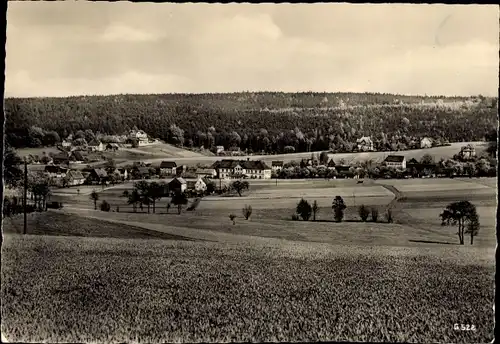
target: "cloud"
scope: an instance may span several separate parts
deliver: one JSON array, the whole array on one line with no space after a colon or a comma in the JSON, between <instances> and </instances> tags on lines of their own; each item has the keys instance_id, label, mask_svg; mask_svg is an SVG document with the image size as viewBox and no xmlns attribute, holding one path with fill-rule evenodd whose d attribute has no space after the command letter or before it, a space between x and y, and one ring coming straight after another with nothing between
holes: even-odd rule
<instances>
[{"instance_id":1,"label":"cloud","mask_svg":"<svg viewBox=\"0 0 500 344\"><path fill-rule=\"evenodd\" d=\"M154 41L159 38L153 34L139 30L126 26L122 24L113 24L115 25L108 26L102 35L97 39L107 42L113 42L128 41L132 42L139 41Z\"/></svg>"}]
</instances>

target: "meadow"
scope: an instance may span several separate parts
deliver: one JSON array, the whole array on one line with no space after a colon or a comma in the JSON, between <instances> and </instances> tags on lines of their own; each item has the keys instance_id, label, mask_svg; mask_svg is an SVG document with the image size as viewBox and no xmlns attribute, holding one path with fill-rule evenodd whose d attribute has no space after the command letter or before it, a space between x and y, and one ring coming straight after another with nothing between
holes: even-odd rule
<instances>
[{"instance_id":1,"label":"meadow","mask_svg":"<svg viewBox=\"0 0 500 344\"><path fill-rule=\"evenodd\" d=\"M204 197L196 211L179 214L174 207L167 213L165 206L169 199L159 200L156 214L148 214L146 208L134 214L121 195L133 182L99 190L100 198L120 207L120 212L96 212L87 190L79 195L69 192L53 195L65 200L64 209L30 215L28 235L17 235L23 224L20 217L6 221L2 251L2 333L7 340L18 342L236 342L299 341L359 341L476 343L491 342L493 335L496 227L496 184L490 179L367 180L361 185L352 180L311 180L275 181L250 181L250 189L241 197ZM467 236L465 246L458 245L455 227L441 227L439 214L452 198L465 198L478 206L482 228L471 247ZM318 201L320 208L316 221L291 221L299 197ZM348 207L342 223L333 222L331 203L335 195L342 195ZM360 222L357 212L360 203L380 210L378 222ZM394 206L395 223L387 223L383 213L390 203ZM249 221L242 218L241 209L248 204L254 208ZM475 331L456 331L453 324L475 325ZM404 198L395 204L393 189ZM237 214L236 225L229 220L229 213Z\"/></svg>"},{"instance_id":2,"label":"meadow","mask_svg":"<svg viewBox=\"0 0 500 344\"><path fill-rule=\"evenodd\" d=\"M275 243L195 243L178 241L40 236L6 236L2 250L2 333L9 342L207 342L330 341L448 342L461 343L491 342L493 336L494 249L482 250L472 247L409 248L330 245L282 241ZM454 331L454 323L475 325L475 331Z\"/></svg>"}]
</instances>

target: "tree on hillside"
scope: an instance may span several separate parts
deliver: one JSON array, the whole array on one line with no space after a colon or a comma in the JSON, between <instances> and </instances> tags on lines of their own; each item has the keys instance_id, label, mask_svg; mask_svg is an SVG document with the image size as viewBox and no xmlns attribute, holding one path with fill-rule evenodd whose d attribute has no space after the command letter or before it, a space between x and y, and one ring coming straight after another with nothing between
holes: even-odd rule
<instances>
[{"instance_id":1,"label":"tree on hillside","mask_svg":"<svg viewBox=\"0 0 500 344\"><path fill-rule=\"evenodd\" d=\"M242 181L236 180L231 184L231 188L237 192L240 197L242 196L242 191L247 190L249 189L249 185L248 181Z\"/></svg>"},{"instance_id":2,"label":"tree on hillside","mask_svg":"<svg viewBox=\"0 0 500 344\"><path fill-rule=\"evenodd\" d=\"M114 160L114 159L111 158L107 160L105 165L105 169L108 174L109 175L113 174L116 169L116 164Z\"/></svg>"},{"instance_id":3,"label":"tree on hillside","mask_svg":"<svg viewBox=\"0 0 500 344\"><path fill-rule=\"evenodd\" d=\"M429 154L424 154L426 155L422 155L424 156L422 157L420 162L423 164L433 164L435 163L434 158L435 157L433 157Z\"/></svg>"},{"instance_id":4,"label":"tree on hillside","mask_svg":"<svg viewBox=\"0 0 500 344\"><path fill-rule=\"evenodd\" d=\"M319 209L319 207L317 202L316 199L313 203L312 207L313 217L313 221L316 221L316 214L318 213Z\"/></svg>"},{"instance_id":5,"label":"tree on hillside","mask_svg":"<svg viewBox=\"0 0 500 344\"><path fill-rule=\"evenodd\" d=\"M458 225L458 233L460 246L464 244L464 232L467 225L471 223L471 230L474 236L477 232L479 228L479 220L476 208L473 204L468 201L461 201L455 202L449 204L440 215L442 221L442 225Z\"/></svg>"},{"instance_id":6,"label":"tree on hillside","mask_svg":"<svg viewBox=\"0 0 500 344\"><path fill-rule=\"evenodd\" d=\"M150 185L147 181L143 180L140 181L135 183L134 186L140 196L141 202L141 206L143 204L148 206L148 213L150 213L150 206L152 202L150 191Z\"/></svg>"},{"instance_id":7,"label":"tree on hillside","mask_svg":"<svg viewBox=\"0 0 500 344\"><path fill-rule=\"evenodd\" d=\"M181 128L174 124L172 124L169 129L169 134L170 142L176 144L181 145L181 147L184 143L184 130L181 129Z\"/></svg>"},{"instance_id":8,"label":"tree on hillside","mask_svg":"<svg viewBox=\"0 0 500 344\"><path fill-rule=\"evenodd\" d=\"M188 204L188 199L187 195L183 192L176 192L172 198L171 203L177 206L178 208L178 214L181 214L182 208L184 206L187 204Z\"/></svg>"},{"instance_id":9,"label":"tree on hillside","mask_svg":"<svg viewBox=\"0 0 500 344\"><path fill-rule=\"evenodd\" d=\"M297 205L296 209L296 213L300 215L300 216L304 221L308 221L310 219L312 212L312 208L310 204L304 199L301 199Z\"/></svg>"},{"instance_id":10,"label":"tree on hillside","mask_svg":"<svg viewBox=\"0 0 500 344\"><path fill-rule=\"evenodd\" d=\"M89 197L92 201L93 199L95 210L97 210L97 202L99 199L99 194L94 190L92 192Z\"/></svg>"},{"instance_id":11,"label":"tree on hillside","mask_svg":"<svg viewBox=\"0 0 500 344\"><path fill-rule=\"evenodd\" d=\"M336 196L332 204L332 208L334 212L334 218L336 222L341 222L344 216L344 211L346 208L346 206L342 197L340 196Z\"/></svg>"}]
</instances>

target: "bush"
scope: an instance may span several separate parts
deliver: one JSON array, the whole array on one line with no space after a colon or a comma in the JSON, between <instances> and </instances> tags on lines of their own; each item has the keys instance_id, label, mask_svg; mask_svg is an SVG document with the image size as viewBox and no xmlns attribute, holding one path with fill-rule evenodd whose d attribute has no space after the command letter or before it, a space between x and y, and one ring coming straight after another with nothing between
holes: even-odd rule
<instances>
[{"instance_id":1,"label":"bush","mask_svg":"<svg viewBox=\"0 0 500 344\"><path fill-rule=\"evenodd\" d=\"M252 213L252 207L249 205L245 205L245 206L242 210L243 215L247 221L249 219Z\"/></svg>"},{"instance_id":2,"label":"bush","mask_svg":"<svg viewBox=\"0 0 500 344\"><path fill-rule=\"evenodd\" d=\"M298 214L293 214L292 217L293 222L294 221L298 221L299 219L299 218Z\"/></svg>"},{"instance_id":3,"label":"bush","mask_svg":"<svg viewBox=\"0 0 500 344\"><path fill-rule=\"evenodd\" d=\"M233 222L233 225L235 225L235 221L236 215L232 214L230 214L229 217L232 222Z\"/></svg>"},{"instance_id":4,"label":"bush","mask_svg":"<svg viewBox=\"0 0 500 344\"><path fill-rule=\"evenodd\" d=\"M390 209L388 209L386 213L386 219L388 223L393 223L393 217L392 210Z\"/></svg>"},{"instance_id":5,"label":"bush","mask_svg":"<svg viewBox=\"0 0 500 344\"><path fill-rule=\"evenodd\" d=\"M360 217L363 222L366 222L369 216L370 212L368 208L364 205L361 205L358 210L358 213Z\"/></svg>"},{"instance_id":6,"label":"bush","mask_svg":"<svg viewBox=\"0 0 500 344\"><path fill-rule=\"evenodd\" d=\"M377 208L372 208L371 211L372 220L373 222L377 222L379 214L379 212Z\"/></svg>"},{"instance_id":7,"label":"bush","mask_svg":"<svg viewBox=\"0 0 500 344\"><path fill-rule=\"evenodd\" d=\"M111 206L108 202L104 200L100 205L101 212L102 211L109 212L111 208Z\"/></svg>"},{"instance_id":8,"label":"bush","mask_svg":"<svg viewBox=\"0 0 500 344\"><path fill-rule=\"evenodd\" d=\"M296 213L305 221L308 221L311 216L312 212L312 208L311 206L306 200L302 199L301 200L298 204L296 209Z\"/></svg>"}]
</instances>

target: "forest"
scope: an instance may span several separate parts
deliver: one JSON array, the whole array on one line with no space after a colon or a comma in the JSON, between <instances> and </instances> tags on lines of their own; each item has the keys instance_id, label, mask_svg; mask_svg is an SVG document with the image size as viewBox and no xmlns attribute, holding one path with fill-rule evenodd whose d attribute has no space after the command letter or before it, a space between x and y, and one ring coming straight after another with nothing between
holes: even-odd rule
<instances>
[{"instance_id":1,"label":"forest","mask_svg":"<svg viewBox=\"0 0 500 344\"><path fill-rule=\"evenodd\" d=\"M419 147L421 137L429 137L438 145L450 142L478 141L487 140L497 128L497 99L478 96L463 98L412 96L368 93L313 93L246 92L226 94L175 94L141 95L80 96L64 98L5 98L6 128L6 138L9 144L15 148L48 146L56 144L69 135L84 132L87 139L93 135L121 135L134 128L142 129L150 136L180 146L213 148L222 144L226 149L237 148L250 152L280 153L328 150L335 152L351 152L356 150L356 140L364 136L371 136L376 150L401 150Z\"/></svg>"}]
</instances>

